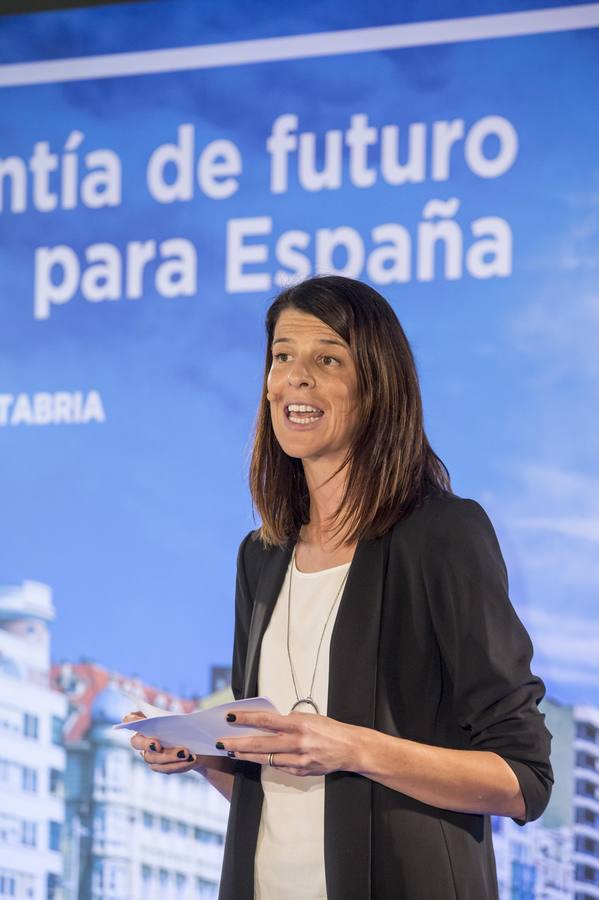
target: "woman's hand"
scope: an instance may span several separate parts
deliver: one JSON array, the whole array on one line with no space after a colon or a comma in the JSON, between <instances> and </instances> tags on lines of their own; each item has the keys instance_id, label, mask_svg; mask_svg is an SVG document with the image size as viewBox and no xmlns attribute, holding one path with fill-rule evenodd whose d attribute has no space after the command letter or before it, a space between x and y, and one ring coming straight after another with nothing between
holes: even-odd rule
<instances>
[{"instance_id":1,"label":"woman's hand","mask_svg":"<svg viewBox=\"0 0 599 900\"><path fill-rule=\"evenodd\" d=\"M163 748L158 740L136 732L130 742L133 748L139 751L144 760L152 771L160 772L165 774L182 773L195 769L201 771L204 764L205 758L191 753L185 748ZM136 711L125 716L122 722L130 722L145 718L143 713Z\"/></svg>"},{"instance_id":2,"label":"woman's hand","mask_svg":"<svg viewBox=\"0 0 599 900\"><path fill-rule=\"evenodd\" d=\"M240 726L248 726L269 730L269 734L255 736L222 738L217 744L218 748L224 747L234 759L268 765L268 755L273 754L273 763L276 768L298 776L321 775L340 770L352 770L357 733L362 729L319 715L296 712L283 716L271 712L236 712L235 723Z\"/></svg>"}]
</instances>

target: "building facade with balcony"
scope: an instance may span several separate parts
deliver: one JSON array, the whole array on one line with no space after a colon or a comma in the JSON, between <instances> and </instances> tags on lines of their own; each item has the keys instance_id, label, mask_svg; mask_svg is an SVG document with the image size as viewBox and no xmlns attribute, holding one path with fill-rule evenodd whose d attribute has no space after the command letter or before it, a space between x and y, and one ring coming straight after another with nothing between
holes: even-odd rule
<instances>
[{"instance_id":1,"label":"building facade with balcony","mask_svg":"<svg viewBox=\"0 0 599 900\"><path fill-rule=\"evenodd\" d=\"M50 625L55 615L50 588L37 582L26 581L21 585L0 588L0 898L10 897L19 900L62 900L62 853L64 841L64 780L66 760L62 734L67 705L66 697L50 685Z\"/></svg>"},{"instance_id":2,"label":"building facade with balcony","mask_svg":"<svg viewBox=\"0 0 599 900\"><path fill-rule=\"evenodd\" d=\"M574 858L575 900L599 900L599 709L589 706L575 706L572 711L574 740L573 745L573 771L572 776L573 806Z\"/></svg>"},{"instance_id":3,"label":"building facade with balcony","mask_svg":"<svg viewBox=\"0 0 599 900\"><path fill-rule=\"evenodd\" d=\"M133 707L122 691L172 711L188 712L210 702L207 697L202 703L181 699L89 664L55 666L54 682L71 700L65 735L67 752L66 809L65 897L71 900L217 900L229 803L196 772L170 776L152 772L130 745L131 733L111 729ZM213 702L224 702L229 695L218 694Z\"/></svg>"}]
</instances>

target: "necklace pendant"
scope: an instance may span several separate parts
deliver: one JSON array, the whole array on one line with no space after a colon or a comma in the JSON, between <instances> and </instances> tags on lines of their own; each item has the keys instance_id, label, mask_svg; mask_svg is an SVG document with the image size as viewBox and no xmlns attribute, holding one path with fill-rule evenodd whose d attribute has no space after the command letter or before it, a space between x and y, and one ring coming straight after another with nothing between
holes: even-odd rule
<instances>
[{"instance_id":1,"label":"necklace pendant","mask_svg":"<svg viewBox=\"0 0 599 900\"><path fill-rule=\"evenodd\" d=\"M302 705L306 705L312 707L314 711L317 715L320 715L320 712L316 703L312 699L311 697L306 697L308 698L299 699L294 703L290 710L290 714L294 712L296 708Z\"/></svg>"}]
</instances>

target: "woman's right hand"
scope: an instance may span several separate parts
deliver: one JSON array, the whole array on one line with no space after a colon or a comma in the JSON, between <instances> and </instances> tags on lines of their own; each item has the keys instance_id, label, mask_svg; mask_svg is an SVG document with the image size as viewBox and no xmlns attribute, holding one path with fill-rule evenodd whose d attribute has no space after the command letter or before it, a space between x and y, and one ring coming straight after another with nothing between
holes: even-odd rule
<instances>
[{"instance_id":1,"label":"woman's right hand","mask_svg":"<svg viewBox=\"0 0 599 900\"><path fill-rule=\"evenodd\" d=\"M204 760L201 756L192 754L185 748L180 747L170 748L164 748L158 740L136 732L130 742L133 748L139 751L144 760L151 770L165 774L182 773L192 770L202 771ZM132 722L136 720L146 718L142 712L136 711L128 714L123 718L122 722Z\"/></svg>"}]
</instances>

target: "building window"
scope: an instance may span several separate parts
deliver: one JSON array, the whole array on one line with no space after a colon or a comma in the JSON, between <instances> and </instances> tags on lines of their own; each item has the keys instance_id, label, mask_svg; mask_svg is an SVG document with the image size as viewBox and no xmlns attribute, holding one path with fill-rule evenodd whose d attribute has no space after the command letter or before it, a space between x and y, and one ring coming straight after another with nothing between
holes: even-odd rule
<instances>
[{"instance_id":1,"label":"building window","mask_svg":"<svg viewBox=\"0 0 599 900\"><path fill-rule=\"evenodd\" d=\"M590 837L577 835L576 837L575 846L576 852L585 853L595 856L599 856L599 841Z\"/></svg>"},{"instance_id":2,"label":"building window","mask_svg":"<svg viewBox=\"0 0 599 900\"><path fill-rule=\"evenodd\" d=\"M169 819L164 817L161 817L160 824L161 831L166 833L170 832L171 828L171 823Z\"/></svg>"},{"instance_id":3,"label":"building window","mask_svg":"<svg viewBox=\"0 0 599 900\"><path fill-rule=\"evenodd\" d=\"M53 821L49 822L49 849L56 851L60 850L61 836L61 824Z\"/></svg>"},{"instance_id":4,"label":"building window","mask_svg":"<svg viewBox=\"0 0 599 900\"><path fill-rule=\"evenodd\" d=\"M194 830L194 835L195 839L204 843L223 845L224 841L224 836L216 832L195 827Z\"/></svg>"},{"instance_id":5,"label":"building window","mask_svg":"<svg viewBox=\"0 0 599 900\"><path fill-rule=\"evenodd\" d=\"M18 790L22 785L22 766L15 762L8 760L0 759L0 784L12 790Z\"/></svg>"},{"instance_id":6,"label":"building window","mask_svg":"<svg viewBox=\"0 0 599 900\"><path fill-rule=\"evenodd\" d=\"M164 887L167 885L169 878L169 874L167 870L161 868L159 871L159 878L161 886Z\"/></svg>"},{"instance_id":7,"label":"building window","mask_svg":"<svg viewBox=\"0 0 599 900\"><path fill-rule=\"evenodd\" d=\"M143 864L142 867L142 881L146 882L150 881L152 876L152 871L150 866Z\"/></svg>"},{"instance_id":8,"label":"building window","mask_svg":"<svg viewBox=\"0 0 599 900\"><path fill-rule=\"evenodd\" d=\"M0 873L0 896L12 897L16 897L16 878L10 874Z\"/></svg>"},{"instance_id":9,"label":"building window","mask_svg":"<svg viewBox=\"0 0 599 900\"><path fill-rule=\"evenodd\" d=\"M535 892L536 870L534 865L527 864L516 861L512 861L512 896L518 898L518 900L535 900Z\"/></svg>"},{"instance_id":10,"label":"building window","mask_svg":"<svg viewBox=\"0 0 599 900\"><path fill-rule=\"evenodd\" d=\"M591 866L583 864L576 864L575 879L580 882L585 882L591 884L599 884L599 870Z\"/></svg>"},{"instance_id":11,"label":"building window","mask_svg":"<svg viewBox=\"0 0 599 900\"><path fill-rule=\"evenodd\" d=\"M23 820L21 824L21 843L25 846L35 847L37 842L37 823L31 821Z\"/></svg>"},{"instance_id":12,"label":"building window","mask_svg":"<svg viewBox=\"0 0 599 900\"><path fill-rule=\"evenodd\" d=\"M177 822L177 832L180 837L186 838L188 834L188 827L186 823L182 822Z\"/></svg>"},{"instance_id":13,"label":"building window","mask_svg":"<svg viewBox=\"0 0 599 900\"><path fill-rule=\"evenodd\" d=\"M597 757L591 753L579 750L576 754L576 767L599 771L599 757Z\"/></svg>"},{"instance_id":14,"label":"building window","mask_svg":"<svg viewBox=\"0 0 599 900\"><path fill-rule=\"evenodd\" d=\"M593 742L597 742L599 734L599 729L590 723L584 722L578 722L576 728L576 737Z\"/></svg>"},{"instance_id":15,"label":"building window","mask_svg":"<svg viewBox=\"0 0 599 900\"><path fill-rule=\"evenodd\" d=\"M595 798L596 790L594 783L585 779L576 779L576 794L580 796Z\"/></svg>"},{"instance_id":16,"label":"building window","mask_svg":"<svg viewBox=\"0 0 599 900\"><path fill-rule=\"evenodd\" d=\"M218 893L218 883L212 881L201 877L196 878L196 896L202 900L216 900Z\"/></svg>"},{"instance_id":17,"label":"building window","mask_svg":"<svg viewBox=\"0 0 599 900\"><path fill-rule=\"evenodd\" d=\"M152 814L144 811L143 814L143 825L147 828L152 828L154 823L154 819Z\"/></svg>"},{"instance_id":18,"label":"building window","mask_svg":"<svg viewBox=\"0 0 599 900\"><path fill-rule=\"evenodd\" d=\"M176 887L178 891L183 892L186 890L187 882L187 876L183 873L177 872L175 876L176 883Z\"/></svg>"},{"instance_id":19,"label":"building window","mask_svg":"<svg viewBox=\"0 0 599 900\"><path fill-rule=\"evenodd\" d=\"M21 786L23 791L34 793L37 792L37 772L34 768L23 766L21 772Z\"/></svg>"},{"instance_id":20,"label":"building window","mask_svg":"<svg viewBox=\"0 0 599 900\"><path fill-rule=\"evenodd\" d=\"M61 746L63 742L63 730L64 722L60 717L53 715L51 721L51 739L53 744Z\"/></svg>"},{"instance_id":21,"label":"building window","mask_svg":"<svg viewBox=\"0 0 599 900\"><path fill-rule=\"evenodd\" d=\"M52 795L59 796L63 796L64 790L64 776L62 771L52 768L49 771L49 791Z\"/></svg>"},{"instance_id":22,"label":"building window","mask_svg":"<svg viewBox=\"0 0 599 900\"><path fill-rule=\"evenodd\" d=\"M23 736L34 739L38 739L39 720L37 716L27 713L23 713Z\"/></svg>"},{"instance_id":23,"label":"building window","mask_svg":"<svg viewBox=\"0 0 599 900\"><path fill-rule=\"evenodd\" d=\"M47 880L47 896L48 900L56 900L60 896L59 892L60 886L60 879L58 875L54 873L48 873Z\"/></svg>"},{"instance_id":24,"label":"building window","mask_svg":"<svg viewBox=\"0 0 599 900\"><path fill-rule=\"evenodd\" d=\"M586 807L577 807L575 816L577 824L584 824L593 826L597 823L599 823L599 816L590 809Z\"/></svg>"}]
</instances>

